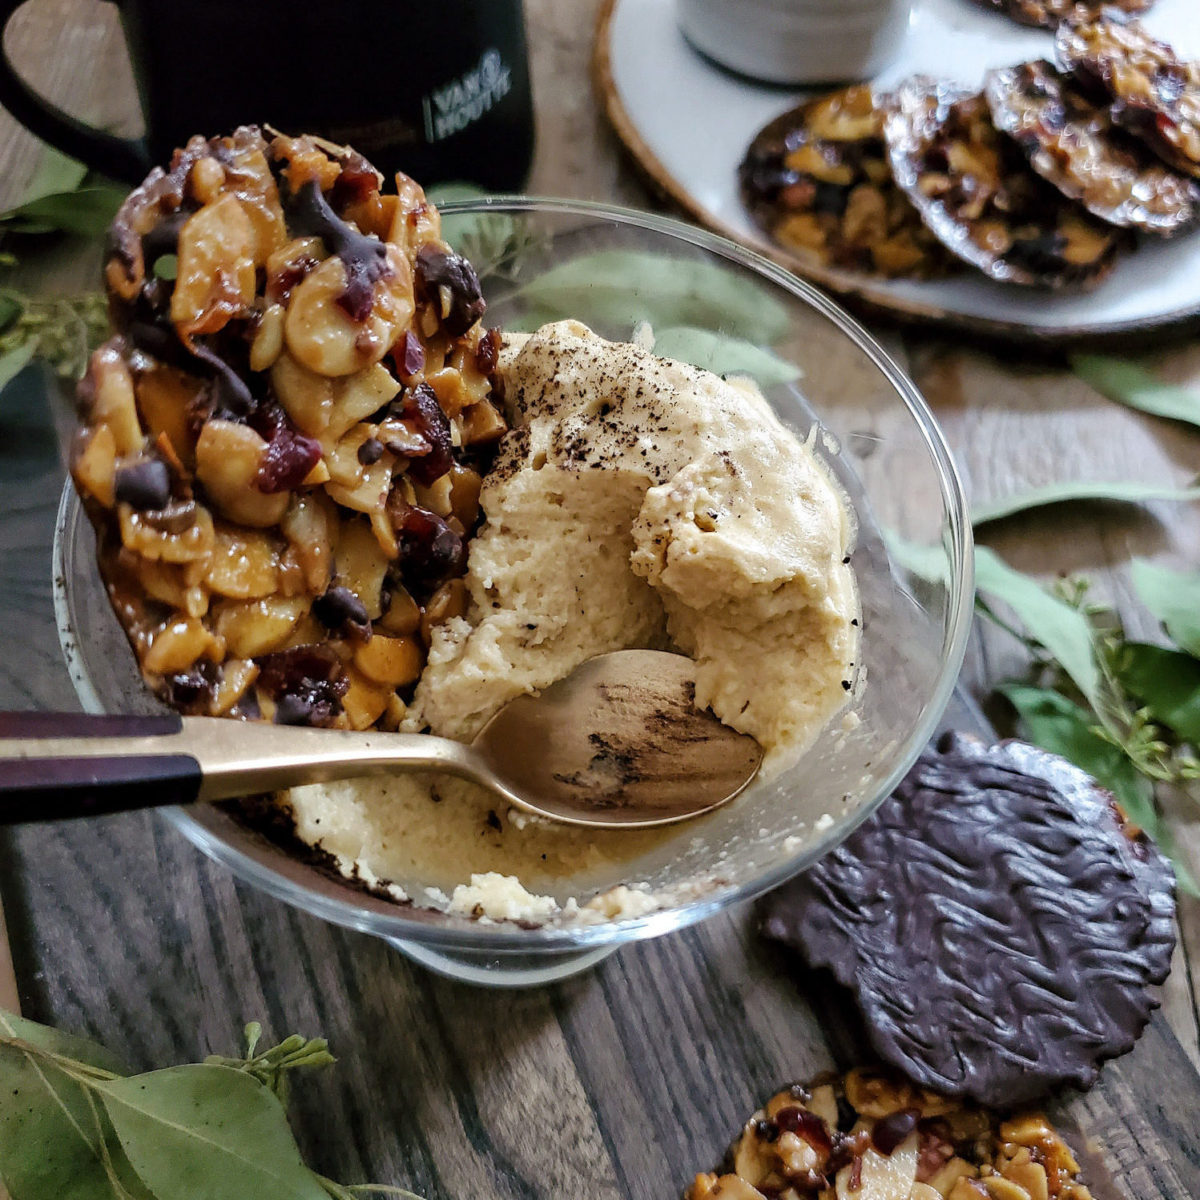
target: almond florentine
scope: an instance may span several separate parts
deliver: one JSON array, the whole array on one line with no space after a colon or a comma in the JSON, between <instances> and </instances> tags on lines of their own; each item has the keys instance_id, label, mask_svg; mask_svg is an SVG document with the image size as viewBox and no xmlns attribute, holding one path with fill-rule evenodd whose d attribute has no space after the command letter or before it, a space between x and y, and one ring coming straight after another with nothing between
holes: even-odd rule
<instances>
[{"instance_id":1,"label":"almond florentine","mask_svg":"<svg viewBox=\"0 0 1200 1200\"><path fill-rule=\"evenodd\" d=\"M1107 274L1128 236L1103 224L1032 171L1017 145L994 127L984 95L917 76L901 86L890 100L885 129L889 159L896 181L918 209L924 221L948 249L998 281L1055 288L1095 284Z\"/></svg>"},{"instance_id":2,"label":"almond florentine","mask_svg":"<svg viewBox=\"0 0 1200 1200\"><path fill-rule=\"evenodd\" d=\"M1040 1112L1028 1112L1003 1118L986 1109L919 1088L894 1073L858 1067L843 1076L823 1076L808 1084L795 1084L779 1092L749 1118L719 1171L697 1174L683 1200L1092 1200L1071 1150Z\"/></svg>"},{"instance_id":3,"label":"almond florentine","mask_svg":"<svg viewBox=\"0 0 1200 1200\"><path fill-rule=\"evenodd\" d=\"M441 240L438 213L413 181L400 175L394 195L360 155L303 137L266 139L252 127L225 138L193 140L130 195L113 225L105 272L115 336L94 354L78 396L82 421L73 459L74 480L98 534L100 564L108 590L149 684L162 699L185 712L359 728L396 726L423 667L428 628L457 611L446 589L465 569L465 544L478 520L479 481L506 426L493 390L498 335L480 326L483 302L473 269Z\"/></svg>"},{"instance_id":4,"label":"almond florentine","mask_svg":"<svg viewBox=\"0 0 1200 1200\"><path fill-rule=\"evenodd\" d=\"M759 225L781 245L820 264L890 277L942 275L956 264L922 223L914 207L892 179L883 144L883 115L869 87L858 84L811 100L773 120L754 138L739 169L742 200Z\"/></svg>"}]
</instances>

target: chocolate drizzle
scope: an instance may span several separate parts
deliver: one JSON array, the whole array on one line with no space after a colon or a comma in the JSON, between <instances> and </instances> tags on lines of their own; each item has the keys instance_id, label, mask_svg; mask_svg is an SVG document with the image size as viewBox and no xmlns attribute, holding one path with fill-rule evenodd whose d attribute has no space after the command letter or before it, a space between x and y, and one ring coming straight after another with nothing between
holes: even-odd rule
<instances>
[{"instance_id":1,"label":"chocolate drizzle","mask_svg":"<svg viewBox=\"0 0 1200 1200\"><path fill-rule=\"evenodd\" d=\"M352 320L363 322L370 314L373 303L373 287L376 282L390 273L386 247L378 238L360 233L335 213L316 179L306 180L294 193L282 188L289 229L293 236L316 236L323 240L328 250L340 258L346 269L347 285L337 302Z\"/></svg>"},{"instance_id":2,"label":"chocolate drizzle","mask_svg":"<svg viewBox=\"0 0 1200 1200\"><path fill-rule=\"evenodd\" d=\"M1084 1088L1094 1083L1100 1062L1130 1049L1158 1002L1148 990L1167 976L1174 940L1173 871L1152 844L1126 827L1110 795L1065 760L1018 741L991 747L954 733L923 755L894 795L842 845L764 902L764 932L802 951L812 966L826 967L857 995L876 1053L922 1085L996 1106L1023 1103L1062 1083Z\"/></svg>"}]
</instances>

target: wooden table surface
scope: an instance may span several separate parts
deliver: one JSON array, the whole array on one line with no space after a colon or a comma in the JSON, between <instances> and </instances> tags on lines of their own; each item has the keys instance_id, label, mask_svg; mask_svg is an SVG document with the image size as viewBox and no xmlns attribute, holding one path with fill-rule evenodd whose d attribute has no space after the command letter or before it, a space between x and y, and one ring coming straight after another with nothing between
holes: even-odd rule
<instances>
[{"instance_id":1,"label":"wooden table surface","mask_svg":"<svg viewBox=\"0 0 1200 1200\"><path fill-rule=\"evenodd\" d=\"M279 1036L295 1030L327 1034L343 1061L334 1072L299 1086L295 1121L307 1156L326 1175L407 1185L432 1197L643 1198L677 1196L691 1171L709 1166L741 1119L781 1081L825 1066L831 1051L797 1015L796 982L747 933L744 913L650 943L626 947L591 974L555 987L508 995L464 988L412 967L380 941L327 926L233 881L152 816L135 814L68 828L30 828L0 837L0 887L25 1014L107 1040L139 1069L233 1049L243 1021L256 1017ZM1112 405L1051 362L876 328L907 365L944 424L972 499L982 502L1052 480L1131 479L1182 485L1200 473L1200 433ZM53 512L61 477L53 429L18 386L0 406L0 708L75 707L52 625L49 559ZM1108 1145L1108 1166L1129 1195L1179 1197L1200 1191L1180 1114L1154 1108L1155 1087L1200 1054L1195 988L1200 969L1200 905L1180 903L1181 942L1161 1018L1131 1057L1106 1069L1103 1088L1070 1106L1069 1117ZM530 192L654 206L600 116L588 79L594 0L526 0L539 129ZM1087 573L1140 634L1152 635L1151 621L1135 607L1126 568L1131 552L1174 565L1200 563L1200 528L1194 507L1077 505L990 526L984 539L1016 567L1048 577L1067 570ZM113 127L135 131L134 100L114 9L82 0L38 0L18 14L8 44L27 76L70 109ZM1024 667L1021 646L993 628L975 630L962 682L980 700ZM46 291L94 286L97 252L66 245L24 265L23 283ZM43 153L39 143L0 113L0 205L20 195ZM1154 351L1155 370L1200 388L1200 346L1168 345ZM1184 823L1178 833L1200 866L1200 840Z\"/></svg>"}]
</instances>

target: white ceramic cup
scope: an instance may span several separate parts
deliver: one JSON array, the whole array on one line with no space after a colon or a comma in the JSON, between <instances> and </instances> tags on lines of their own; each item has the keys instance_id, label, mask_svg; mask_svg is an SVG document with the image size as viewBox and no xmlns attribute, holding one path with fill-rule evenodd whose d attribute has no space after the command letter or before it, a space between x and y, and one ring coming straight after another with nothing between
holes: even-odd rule
<instances>
[{"instance_id":1,"label":"white ceramic cup","mask_svg":"<svg viewBox=\"0 0 1200 1200\"><path fill-rule=\"evenodd\" d=\"M676 0L680 25L690 44L721 65L756 79L779 84L815 84L867 79L896 57L908 26L914 0Z\"/></svg>"}]
</instances>

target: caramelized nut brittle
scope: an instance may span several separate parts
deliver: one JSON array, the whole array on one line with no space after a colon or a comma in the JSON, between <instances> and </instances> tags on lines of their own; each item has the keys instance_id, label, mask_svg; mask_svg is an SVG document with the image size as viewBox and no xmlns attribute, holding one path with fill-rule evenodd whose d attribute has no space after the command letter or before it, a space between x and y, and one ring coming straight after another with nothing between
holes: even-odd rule
<instances>
[{"instance_id":1,"label":"caramelized nut brittle","mask_svg":"<svg viewBox=\"0 0 1200 1200\"><path fill-rule=\"evenodd\" d=\"M1131 14L1144 12L1152 6L1155 0L979 0L984 6L1000 10L1019 23L1037 27L1054 28L1065 22L1078 22L1096 19L1105 8Z\"/></svg>"},{"instance_id":2,"label":"caramelized nut brittle","mask_svg":"<svg viewBox=\"0 0 1200 1200\"><path fill-rule=\"evenodd\" d=\"M997 281L1054 288L1093 285L1106 275L1125 239L1035 174L1014 142L994 128L984 96L919 76L904 83L890 100L885 129L889 159L897 182L916 206L926 224L947 248Z\"/></svg>"},{"instance_id":3,"label":"caramelized nut brittle","mask_svg":"<svg viewBox=\"0 0 1200 1200\"><path fill-rule=\"evenodd\" d=\"M1171 47L1149 35L1137 21L1103 20L1060 27L1056 39L1056 54L1061 68L1072 73L1083 89L1109 102L1114 121L1140 138L1166 163L1200 179L1200 63L1181 60Z\"/></svg>"},{"instance_id":4,"label":"caramelized nut brittle","mask_svg":"<svg viewBox=\"0 0 1200 1200\"><path fill-rule=\"evenodd\" d=\"M1200 204L1200 185L1167 168L1130 134L1115 126L1106 106L1097 106L1046 61L1036 61L990 72L984 88L995 127L1014 138L1035 171L1065 195L1082 203L1089 212L1111 224L1167 236L1195 222Z\"/></svg>"},{"instance_id":5,"label":"caramelized nut brittle","mask_svg":"<svg viewBox=\"0 0 1200 1200\"><path fill-rule=\"evenodd\" d=\"M739 169L743 202L760 226L779 244L824 266L856 270L889 277L906 276L926 277L945 273L954 262L924 226L908 198L894 185L884 152L882 115L868 86L856 85L811 100L773 120L754 138Z\"/></svg>"},{"instance_id":6,"label":"caramelized nut brittle","mask_svg":"<svg viewBox=\"0 0 1200 1200\"><path fill-rule=\"evenodd\" d=\"M400 175L394 195L360 155L304 137L267 139L245 127L224 139L195 138L129 196L113 224L105 276L116 335L94 354L78 394L82 424L73 459L73 477L98 535L100 566L112 600L150 686L165 701L187 712L320 725L394 728L424 667L431 627L458 612L466 543L479 519L479 487L505 423L494 386L499 334L482 329L483 298L472 267L441 240L438 215L415 182Z\"/></svg>"},{"instance_id":7,"label":"caramelized nut brittle","mask_svg":"<svg viewBox=\"0 0 1200 1200\"><path fill-rule=\"evenodd\" d=\"M842 1076L829 1075L783 1089L750 1117L718 1171L697 1173L683 1200L803 1200L806 1196L830 1200L1091 1200L1071 1150L1040 1112L1028 1112L1002 1118L992 1111L920 1088L891 1071L857 1068Z\"/></svg>"}]
</instances>

